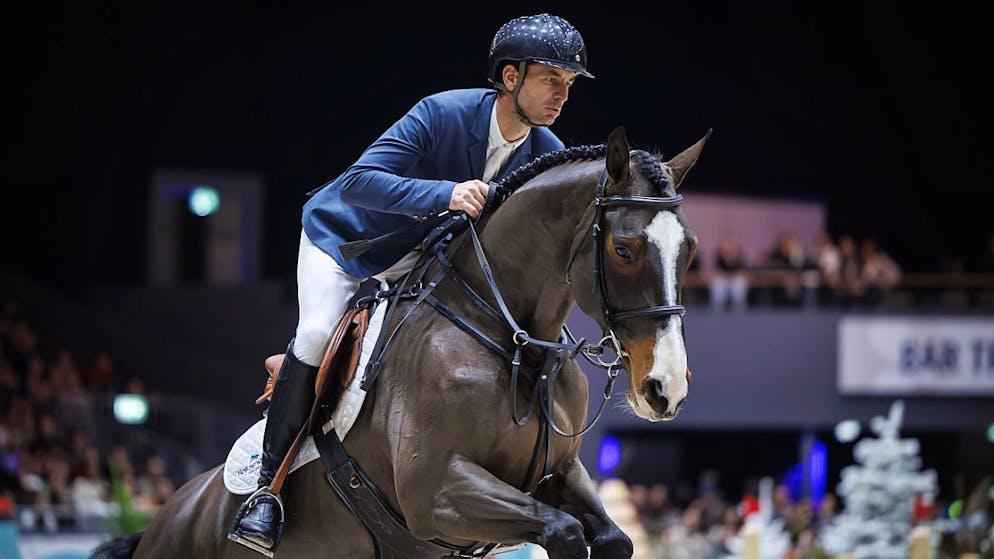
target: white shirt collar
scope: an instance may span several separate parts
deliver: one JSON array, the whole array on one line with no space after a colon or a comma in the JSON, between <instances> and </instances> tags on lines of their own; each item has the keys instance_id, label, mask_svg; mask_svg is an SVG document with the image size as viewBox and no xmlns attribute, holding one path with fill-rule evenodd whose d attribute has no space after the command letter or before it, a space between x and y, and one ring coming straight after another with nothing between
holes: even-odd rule
<instances>
[{"instance_id":1,"label":"white shirt collar","mask_svg":"<svg viewBox=\"0 0 994 559\"><path fill-rule=\"evenodd\" d=\"M493 149L499 147L505 147L514 150L523 143L530 133L530 127L526 132L526 134L519 139L510 142L505 139L500 131L497 116L497 100L495 99L491 115L488 142L488 148Z\"/></svg>"}]
</instances>

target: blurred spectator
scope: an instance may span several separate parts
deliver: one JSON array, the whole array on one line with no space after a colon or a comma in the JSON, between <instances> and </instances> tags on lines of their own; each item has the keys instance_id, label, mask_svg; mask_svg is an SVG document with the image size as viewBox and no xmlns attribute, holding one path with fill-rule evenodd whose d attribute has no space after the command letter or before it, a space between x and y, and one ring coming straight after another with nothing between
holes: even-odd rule
<instances>
[{"instance_id":1,"label":"blurred spectator","mask_svg":"<svg viewBox=\"0 0 994 559\"><path fill-rule=\"evenodd\" d=\"M647 531L652 535L660 535L670 526L676 522L676 514L675 509L669 498L669 491L667 486L660 483L655 483L649 488L648 492L646 513L643 521Z\"/></svg>"},{"instance_id":2,"label":"blurred spectator","mask_svg":"<svg viewBox=\"0 0 994 559\"><path fill-rule=\"evenodd\" d=\"M7 360L0 356L0 416L6 416L10 411L13 399L20 394L19 383L16 375Z\"/></svg>"},{"instance_id":3,"label":"blurred spectator","mask_svg":"<svg viewBox=\"0 0 994 559\"><path fill-rule=\"evenodd\" d=\"M629 488L631 502L640 517L644 520L647 515L648 509L648 490L646 486L642 484L632 484Z\"/></svg>"},{"instance_id":4,"label":"blurred spectator","mask_svg":"<svg viewBox=\"0 0 994 559\"><path fill-rule=\"evenodd\" d=\"M773 518L787 521L791 519L793 506L789 486L782 484L777 484L774 488L772 498L773 513L772 511Z\"/></svg>"},{"instance_id":5,"label":"blurred spectator","mask_svg":"<svg viewBox=\"0 0 994 559\"><path fill-rule=\"evenodd\" d=\"M793 550L790 552L792 557L802 558L809 557L818 557L814 555L816 546L816 532L810 529L804 529L797 535Z\"/></svg>"},{"instance_id":6,"label":"blurred spectator","mask_svg":"<svg viewBox=\"0 0 994 559\"><path fill-rule=\"evenodd\" d=\"M68 456L68 450L66 446L61 440L59 430L52 415L46 414L40 417L38 421L38 432L34 440L29 448L30 452L46 457L55 456Z\"/></svg>"},{"instance_id":7,"label":"blurred spectator","mask_svg":"<svg viewBox=\"0 0 994 559\"><path fill-rule=\"evenodd\" d=\"M663 558L668 559L691 559L708 558L712 556L713 550L702 523L703 513L700 509L694 506L689 506L682 515L682 522L669 528L663 536L662 542Z\"/></svg>"},{"instance_id":8,"label":"blurred spectator","mask_svg":"<svg viewBox=\"0 0 994 559\"><path fill-rule=\"evenodd\" d=\"M746 521L750 515L760 512L761 505L758 498L759 490L759 478L751 477L746 479L743 485L742 497L738 505L738 516Z\"/></svg>"},{"instance_id":9,"label":"blurred spectator","mask_svg":"<svg viewBox=\"0 0 994 559\"><path fill-rule=\"evenodd\" d=\"M776 243L765 259L765 266L772 271L779 272L776 276L778 280L779 286L773 293L773 302L794 306L798 306L804 302L805 288L814 287L807 284L804 272L816 270L816 266L808 257L801 244L792 232L783 232L778 237Z\"/></svg>"},{"instance_id":10,"label":"blurred spectator","mask_svg":"<svg viewBox=\"0 0 994 559\"><path fill-rule=\"evenodd\" d=\"M21 455L19 477L19 482L18 493L16 497L17 502L22 503L33 503L38 501L40 495L47 494L48 486L45 481L44 470L44 463L42 459L39 455L31 453L26 453Z\"/></svg>"},{"instance_id":11,"label":"blurred spectator","mask_svg":"<svg viewBox=\"0 0 994 559\"><path fill-rule=\"evenodd\" d=\"M174 489L172 482L166 474L166 468L164 460L160 456L152 455L146 461L145 471L136 481L137 494L136 499L139 507L150 512L156 511L172 493Z\"/></svg>"},{"instance_id":12,"label":"blurred spectator","mask_svg":"<svg viewBox=\"0 0 994 559\"><path fill-rule=\"evenodd\" d=\"M836 496L831 493L827 493L823 498L818 508L818 512L812 522L812 528L817 531L826 526L832 523L838 513L838 502Z\"/></svg>"},{"instance_id":13,"label":"blurred spectator","mask_svg":"<svg viewBox=\"0 0 994 559\"><path fill-rule=\"evenodd\" d=\"M100 393L114 392L116 389L116 372L112 361L109 355L105 352L100 352L92 360L87 369L87 378L90 390Z\"/></svg>"},{"instance_id":14,"label":"blurred spectator","mask_svg":"<svg viewBox=\"0 0 994 559\"><path fill-rule=\"evenodd\" d=\"M896 287L902 278L902 271L896 262L886 253L879 248L874 237L866 237L861 244L862 273L863 293L862 302L868 305L874 306L880 303L884 295Z\"/></svg>"},{"instance_id":15,"label":"blurred spectator","mask_svg":"<svg viewBox=\"0 0 994 559\"><path fill-rule=\"evenodd\" d=\"M45 371L44 364L40 357L34 355L29 358L27 376L26 380L28 397L34 410L35 417L38 418L43 415L50 415L55 413L55 397L54 388L48 376Z\"/></svg>"},{"instance_id":16,"label":"blurred spectator","mask_svg":"<svg viewBox=\"0 0 994 559\"><path fill-rule=\"evenodd\" d=\"M812 505L809 497L804 497L794 504L793 501L788 509L789 512L787 517L786 528L791 536L792 540L796 542L801 533L810 528L813 517Z\"/></svg>"},{"instance_id":17,"label":"blurred spectator","mask_svg":"<svg viewBox=\"0 0 994 559\"><path fill-rule=\"evenodd\" d=\"M708 526L721 521L727 504L724 500L720 486L720 475L716 469L708 468L701 472L698 479L698 496L694 503L702 512L704 525Z\"/></svg>"},{"instance_id":18,"label":"blurred spectator","mask_svg":"<svg viewBox=\"0 0 994 559\"><path fill-rule=\"evenodd\" d=\"M17 313L10 321L4 349L5 357L17 376L23 395L27 387L26 381L32 366L37 367L36 351L37 347L37 336L25 319Z\"/></svg>"},{"instance_id":19,"label":"blurred spectator","mask_svg":"<svg viewBox=\"0 0 994 559\"><path fill-rule=\"evenodd\" d=\"M862 297L864 289L861 260L857 252L854 238L850 235L846 234L839 237L840 264L839 273L840 283L838 291L838 302L844 306L850 306Z\"/></svg>"},{"instance_id":20,"label":"blurred spectator","mask_svg":"<svg viewBox=\"0 0 994 559\"><path fill-rule=\"evenodd\" d=\"M671 500L676 507L680 509L684 509L688 507L695 498L695 489L692 484L682 480L681 482L677 483L672 493Z\"/></svg>"},{"instance_id":21,"label":"blurred spectator","mask_svg":"<svg viewBox=\"0 0 994 559\"><path fill-rule=\"evenodd\" d=\"M119 482L128 489L133 496L136 492L136 485L137 483L135 470L129 457L127 451L123 446L117 445L111 451L108 462L111 469L116 472Z\"/></svg>"},{"instance_id":22,"label":"blurred spectator","mask_svg":"<svg viewBox=\"0 0 994 559\"><path fill-rule=\"evenodd\" d=\"M836 302L841 285L841 253L827 232L823 232L817 237L815 260L821 276L820 299L821 304L831 304Z\"/></svg>"},{"instance_id":23,"label":"blurred spectator","mask_svg":"<svg viewBox=\"0 0 994 559\"><path fill-rule=\"evenodd\" d=\"M734 310L742 310L746 308L748 292L748 280L746 274L746 260L744 250L735 235L726 232L720 240L715 260L715 266L709 283L711 304L712 308L716 310L724 310L730 307Z\"/></svg>"},{"instance_id":24,"label":"blurred spectator","mask_svg":"<svg viewBox=\"0 0 994 559\"><path fill-rule=\"evenodd\" d=\"M19 447L20 444L18 431L12 431L0 422L0 491L13 491L19 487L18 471L19 471L20 454Z\"/></svg>"},{"instance_id":25,"label":"blurred spectator","mask_svg":"<svg viewBox=\"0 0 994 559\"><path fill-rule=\"evenodd\" d=\"M88 431L90 418L93 412L91 408L90 401L83 388L79 372L69 351L64 349L58 353L54 362L50 368L50 380L55 397L58 422L62 425L71 426L76 430Z\"/></svg>"},{"instance_id":26,"label":"blurred spectator","mask_svg":"<svg viewBox=\"0 0 994 559\"><path fill-rule=\"evenodd\" d=\"M99 451L95 448L89 447L85 452L84 462L78 466L71 485L70 492L73 505L79 513L89 516L91 515L100 516L107 514L111 508L108 503L109 493L109 485L102 467L102 463Z\"/></svg>"},{"instance_id":27,"label":"blurred spectator","mask_svg":"<svg viewBox=\"0 0 994 559\"><path fill-rule=\"evenodd\" d=\"M733 551L730 546L730 543L738 534L743 525L735 506L726 506L723 513L721 521L712 524L708 533L708 539L717 547L717 552L723 555L733 555Z\"/></svg>"},{"instance_id":28,"label":"blurred spectator","mask_svg":"<svg viewBox=\"0 0 994 559\"><path fill-rule=\"evenodd\" d=\"M54 454L49 456L45 463L45 471L48 488L48 499L60 527L70 527L74 524L73 519L72 499L70 490L71 472L71 466L65 455Z\"/></svg>"},{"instance_id":29,"label":"blurred spectator","mask_svg":"<svg viewBox=\"0 0 994 559\"><path fill-rule=\"evenodd\" d=\"M0 489L0 520L6 520L14 518L15 508L15 502L13 492L6 489Z\"/></svg>"}]
</instances>

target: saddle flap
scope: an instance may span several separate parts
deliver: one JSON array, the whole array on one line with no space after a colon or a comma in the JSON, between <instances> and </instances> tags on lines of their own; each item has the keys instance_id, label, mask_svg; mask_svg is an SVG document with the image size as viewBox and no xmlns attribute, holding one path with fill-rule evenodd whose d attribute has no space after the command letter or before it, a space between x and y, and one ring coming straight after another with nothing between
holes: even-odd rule
<instances>
[{"instance_id":1,"label":"saddle flap","mask_svg":"<svg viewBox=\"0 0 994 559\"><path fill-rule=\"evenodd\" d=\"M332 336L317 374L315 384L315 401L301 430L295 438L277 470L270 484L270 489L274 494L279 492L301 445L312 427L317 411L325 401L334 410L351 381L360 357L363 338L368 328L370 311L368 307L350 307L339 321ZM277 365L281 366L286 354L267 357L266 364L270 376L263 394L256 402L260 403L271 398L280 369ZM326 383L329 371L338 382Z\"/></svg>"}]
</instances>

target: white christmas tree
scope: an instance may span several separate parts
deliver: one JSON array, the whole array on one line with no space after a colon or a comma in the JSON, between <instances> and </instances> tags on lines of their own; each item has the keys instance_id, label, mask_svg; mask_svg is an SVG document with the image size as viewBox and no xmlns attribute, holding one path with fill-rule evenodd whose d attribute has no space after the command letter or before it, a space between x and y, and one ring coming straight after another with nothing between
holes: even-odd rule
<instances>
[{"instance_id":1,"label":"white christmas tree","mask_svg":"<svg viewBox=\"0 0 994 559\"><path fill-rule=\"evenodd\" d=\"M773 517L774 510L772 498L774 482L771 478L765 477L760 481L758 497L759 503L759 511L748 516L739 534L728 542L728 547L731 552L730 558L755 559L782 559L785 555L790 544L790 538L784 527L784 520Z\"/></svg>"},{"instance_id":2,"label":"white christmas tree","mask_svg":"<svg viewBox=\"0 0 994 559\"><path fill-rule=\"evenodd\" d=\"M879 438L865 438L854 446L854 456L858 464L843 469L838 493L844 504L844 510L820 535L824 548L833 555L850 554L858 559L904 559L908 557L914 501L917 496L930 502L938 491L935 470L921 471L920 447L917 439L899 439L899 431L903 416L903 400L893 402L888 417L877 416L872 418L870 426Z\"/></svg>"}]
</instances>

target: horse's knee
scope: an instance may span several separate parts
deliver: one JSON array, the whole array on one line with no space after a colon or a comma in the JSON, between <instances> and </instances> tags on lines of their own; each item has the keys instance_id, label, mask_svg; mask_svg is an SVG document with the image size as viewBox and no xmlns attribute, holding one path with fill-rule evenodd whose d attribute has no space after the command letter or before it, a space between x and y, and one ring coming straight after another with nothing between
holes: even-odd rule
<instances>
[{"instance_id":1,"label":"horse's knee","mask_svg":"<svg viewBox=\"0 0 994 559\"><path fill-rule=\"evenodd\" d=\"M587 558L587 551L582 524L572 516L561 513L548 522L543 529L538 543L547 551L551 559L560 559Z\"/></svg>"}]
</instances>

